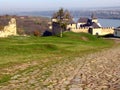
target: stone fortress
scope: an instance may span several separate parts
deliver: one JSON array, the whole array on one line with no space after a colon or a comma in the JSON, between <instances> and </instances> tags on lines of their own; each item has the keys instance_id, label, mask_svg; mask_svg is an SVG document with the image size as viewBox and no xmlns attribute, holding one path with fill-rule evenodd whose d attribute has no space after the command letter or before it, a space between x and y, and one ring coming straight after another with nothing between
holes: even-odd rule
<instances>
[{"instance_id":1,"label":"stone fortress","mask_svg":"<svg viewBox=\"0 0 120 90\"><path fill-rule=\"evenodd\" d=\"M114 34L114 27L102 27L98 21L98 19L94 16L96 15L92 14L91 18L80 18L76 23L74 22L69 22L69 25L68 23L65 31L70 31L78 33L81 32L89 33L93 35L103 35ZM11 19L8 23L8 25L4 26L4 28L0 30L0 37L7 37L12 35L15 36L17 35L17 29L16 20L15 18L11 18ZM60 28L61 28L57 20L58 19L52 18L52 21L50 23L50 29L52 29L52 30L53 35L59 34L60 32Z\"/></svg>"},{"instance_id":2,"label":"stone fortress","mask_svg":"<svg viewBox=\"0 0 120 90\"><path fill-rule=\"evenodd\" d=\"M11 18L11 19L8 23L8 25L4 26L3 30L0 30L0 37L7 37L12 35L16 36L14 35L17 35L17 31L16 20L15 18Z\"/></svg>"},{"instance_id":3,"label":"stone fortress","mask_svg":"<svg viewBox=\"0 0 120 90\"><path fill-rule=\"evenodd\" d=\"M93 35L103 35L114 34L114 27L102 27L98 21L98 20L93 13L91 16L91 18L80 18L77 22L77 23L72 22L67 25L67 30L70 31L78 33L81 32L89 33ZM59 26L58 24L57 26L57 20L53 18L52 19L52 27L49 28L52 28L53 33L56 33L54 32L59 30L57 30Z\"/></svg>"}]
</instances>

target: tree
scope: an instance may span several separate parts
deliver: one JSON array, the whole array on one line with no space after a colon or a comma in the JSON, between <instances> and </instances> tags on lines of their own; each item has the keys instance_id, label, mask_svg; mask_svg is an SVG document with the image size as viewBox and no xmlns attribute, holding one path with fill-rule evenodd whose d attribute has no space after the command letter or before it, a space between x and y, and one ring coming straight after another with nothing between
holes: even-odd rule
<instances>
[{"instance_id":1,"label":"tree","mask_svg":"<svg viewBox=\"0 0 120 90\"><path fill-rule=\"evenodd\" d=\"M68 10L65 10L64 13L64 18L65 18L67 23L71 22L72 20L73 22L73 18Z\"/></svg>"},{"instance_id":2,"label":"tree","mask_svg":"<svg viewBox=\"0 0 120 90\"><path fill-rule=\"evenodd\" d=\"M60 37L62 37L63 29L66 30L67 24L71 22L72 20L73 22L72 17L73 16L71 16L69 11L67 10L63 11L65 10L62 8L57 11L59 12L54 13L52 18L53 18L57 19L58 23L59 23L61 28L60 29Z\"/></svg>"},{"instance_id":3,"label":"tree","mask_svg":"<svg viewBox=\"0 0 120 90\"><path fill-rule=\"evenodd\" d=\"M63 21L67 23L71 22L72 20L73 22L72 16L71 16L69 11L67 10L65 10L62 8L57 11L59 12L54 13L52 18L54 18L58 20L59 21Z\"/></svg>"}]
</instances>

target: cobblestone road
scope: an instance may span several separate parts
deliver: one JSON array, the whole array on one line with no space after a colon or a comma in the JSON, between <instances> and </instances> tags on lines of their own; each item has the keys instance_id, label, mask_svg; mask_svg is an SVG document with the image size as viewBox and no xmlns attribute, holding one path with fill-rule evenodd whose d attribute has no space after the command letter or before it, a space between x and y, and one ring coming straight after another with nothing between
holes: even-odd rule
<instances>
[{"instance_id":1,"label":"cobblestone road","mask_svg":"<svg viewBox=\"0 0 120 90\"><path fill-rule=\"evenodd\" d=\"M119 47L117 48L116 48L105 51L94 54L89 55L85 58L86 60L86 61L84 65L81 69L79 69L78 73L75 75L73 79L71 79L69 86L68 84L68 89L71 90L120 90L120 47Z\"/></svg>"},{"instance_id":2,"label":"cobblestone road","mask_svg":"<svg viewBox=\"0 0 120 90\"><path fill-rule=\"evenodd\" d=\"M76 57L75 60L73 60L70 62L67 61L63 63L62 62L58 64L51 65L51 67L46 67L41 73L41 69L40 66L35 67L34 70L27 72L21 72L21 73L14 76L11 79L8 83L4 85L0 85L0 90L120 90L120 47L115 47L117 48L112 48L108 50L104 50L100 52L87 55L83 57ZM53 73L49 75L51 76L46 76L51 72L52 72ZM48 72L49 70L50 72Z\"/></svg>"}]
</instances>

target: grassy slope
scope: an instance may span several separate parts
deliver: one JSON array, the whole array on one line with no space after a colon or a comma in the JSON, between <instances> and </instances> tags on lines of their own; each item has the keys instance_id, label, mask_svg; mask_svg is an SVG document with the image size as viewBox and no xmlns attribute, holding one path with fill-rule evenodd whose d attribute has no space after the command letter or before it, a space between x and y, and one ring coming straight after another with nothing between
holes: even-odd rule
<instances>
[{"instance_id":1,"label":"grassy slope","mask_svg":"<svg viewBox=\"0 0 120 90\"><path fill-rule=\"evenodd\" d=\"M59 63L60 60L65 60L68 58L80 57L81 56L85 54L93 52L106 48L111 47L113 44L113 42L108 40L105 40L100 38L96 38L96 37L89 34L81 33L76 34L71 32L65 32L63 36L63 38L51 36L52 37L23 37L19 36L17 37L1 38L0 41L0 68L2 69L7 68L12 66L17 65L19 66L20 64L29 62L36 61L44 67L48 66L48 67L52 65L53 64ZM17 73L14 71L14 70L9 73L11 75L4 74L3 73L5 72L4 69L2 74L2 71L1 70L0 76L1 80L0 81L1 83L6 81L10 79L10 76ZM29 68L24 68L28 71L29 71ZM73 60L75 59L71 59L69 60ZM17 72L18 73L22 72L20 71L21 72Z\"/></svg>"},{"instance_id":2,"label":"grassy slope","mask_svg":"<svg viewBox=\"0 0 120 90\"><path fill-rule=\"evenodd\" d=\"M63 37L64 38L54 37L39 37L41 38L35 37L11 37L3 39L0 39L0 64L5 64L11 62L19 62L31 60L46 58L51 56L51 54L54 55L60 55L64 56L65 54L68 55L73 55L77 53L80 54L85 51L94 50L98 50L102 48L109 47L112 43L109 41L104 40L99 38L97 38L88 34L83 33L79 34L71 33L71 32L69 33L65 33Z\"/></svg>"}]
</instances>

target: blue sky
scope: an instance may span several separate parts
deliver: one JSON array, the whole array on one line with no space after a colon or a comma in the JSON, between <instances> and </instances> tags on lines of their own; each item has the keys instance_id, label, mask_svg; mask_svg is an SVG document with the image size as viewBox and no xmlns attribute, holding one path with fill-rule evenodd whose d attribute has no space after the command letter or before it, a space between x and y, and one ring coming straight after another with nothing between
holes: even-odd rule
<instances>
[{"instance_id":1,"label":"blue sky","mask_svg":"<svg viewBox=\"0 0 120 90\"><path fill-rule=\"evenodd\" d=\"M0 0L0 10L7 10L5 11L10 10L49 10L58 9L62 7L65 8L81 8L96 7L111 7L120 6L120 0Z\"/></svg>"}]
</instances>

